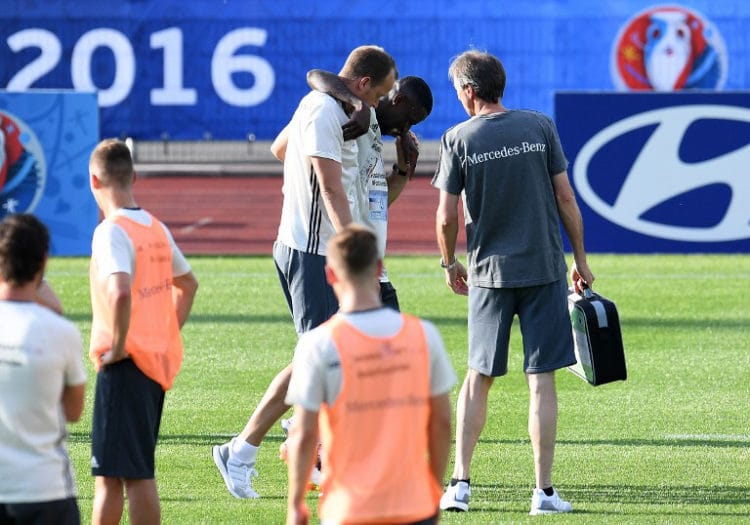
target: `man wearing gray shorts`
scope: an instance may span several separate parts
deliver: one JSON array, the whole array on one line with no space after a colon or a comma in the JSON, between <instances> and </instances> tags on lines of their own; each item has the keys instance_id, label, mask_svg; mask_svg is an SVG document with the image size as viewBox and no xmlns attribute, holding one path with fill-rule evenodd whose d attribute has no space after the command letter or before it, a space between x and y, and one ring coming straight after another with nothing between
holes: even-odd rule
<instances>
[{"instance_id":1,"label":"man wearing gray shorts","mask_svg":"<svg viewBox=\"0 0 750 525\"><path fill-rule=\"evenodd\" d=\"M568 166L554 124L547 116L531 111L507 110L501 102L505 86L505 72L500 60L488 53L470 50L455 58L448 71L459 99L470 118L448 130L441 139L440 160L432 184L441 191L435 226L447 285L457 294L468 295L469 367L457 404L456 453L453 477L441 500L441 510L468 511L470 491L470 461L486 419L488 393L495 377L506 374L509 335L514 316L518 315L523 339L525 371L530 392L529 431L534 454L535 478L530 515L572 511L571 503L562 500L553 487L551 476L557 428L557 402L554 371L575 363L567 299L566 266L559 226L561 220L573 250L571 281L578 292L595 281L584 252L582 220L566 170ZM468 252L466 269L455 257L459 196L463 193Z\"/></svg>"},{"instance_id":2,"label":"man wearing gray shorts","mask_svg":"<svg viewBox=\"0 0 750 525\"><path fill-rule=\"evenodd\" d=\"M271 149L275 156L284 162L283 179L283 201L279 229L273 252L277 272L298 334L305 333L328 319L339 308L336 299L327 281L324 268L327 240L351 222L358 210L352 208L357 201L358 150L356 141L344 140L342 126L350 120L341 103L327 94L314 91L303 97L289 123L274 140ZM252 477L257 476L256 463L258 449L267 433L288 409L285 399L291 374L291 362L274 378L242 431L228 442L212 447L212 457L230 493L237 498L258 498L259 494L252 488ZM392 89L397 73L394 59L378 46L359 46L351 52L339 74L353 93L373 107Z\"/></svg>"}]
</instances>

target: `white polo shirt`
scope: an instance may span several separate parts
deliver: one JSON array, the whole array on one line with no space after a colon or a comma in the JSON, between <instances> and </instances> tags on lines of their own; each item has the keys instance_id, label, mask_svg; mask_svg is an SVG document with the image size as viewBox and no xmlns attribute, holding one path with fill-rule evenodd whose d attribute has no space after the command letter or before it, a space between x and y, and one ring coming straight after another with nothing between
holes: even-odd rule
<instances>
[{"instance_id":1,"label":"white polo shirt","mask_svg":"<svg viewBox=\"0 0 750 525\"><path fill-rule=\"evenodd\" d=\"M289 247L302 252L325 255L326 244L335 232L321 197L321 190L312 168L311 157L326 158L340 163L342 167L342 183L350 205L353 219L357 221L358 211L356 194L357 190L356 181L358 174L358 153L357 140L344 141L341 126L349 120L339 102L325 94L313 91L302 99L288 126L288 142L285 154L283 184L283 204L277 240Z\"/></svg>"}]
</instances>

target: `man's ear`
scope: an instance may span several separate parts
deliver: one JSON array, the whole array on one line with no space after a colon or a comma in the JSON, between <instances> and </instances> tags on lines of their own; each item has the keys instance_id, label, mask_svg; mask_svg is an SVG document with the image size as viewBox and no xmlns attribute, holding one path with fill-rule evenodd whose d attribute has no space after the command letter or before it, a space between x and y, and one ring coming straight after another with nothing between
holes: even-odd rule
<instances>
[{"instance_id":1,"label":"man's ear","mask_svg":"<svg viewBox=\"0 0 750 525\"><path fill-rule=\"evenodd\" d=\"M366 77L361 77L358 81L358 85L361 90L365 91L372 86L372 78L368 76L364 76Z\"/></svg>"},{"instance_id":2,"label":"man's ear","mask_svg":"<svg viewBox=\"0 0 750 525\"><path fill-rule=\"evenodd\" d=\"M97 189L99 189L102 185L100 180L92 173L90 173L90 179L91 187Z\"/></svg>"},{"instance_id":3,"label":"man's ear","mask_svg":"<svg viewBox=\"0 0 750 525\"><path fill-rule=\"evenodd\" d=\"M403 102L408 102L408 99L405 94L398 92L392 99L391 103L393 106L397 106Z\"/></svg>"},{"instance_id":4,"label":"man's ear","mask_svg":"<svg viewBox=\"0 0 750 525\"><path fill-rule=\"evenodd\" d=\"M332 286L338 281L338 279L332 267L327 264L326 264L324 268L327 282Z\"/></svg>"}]
</instances>

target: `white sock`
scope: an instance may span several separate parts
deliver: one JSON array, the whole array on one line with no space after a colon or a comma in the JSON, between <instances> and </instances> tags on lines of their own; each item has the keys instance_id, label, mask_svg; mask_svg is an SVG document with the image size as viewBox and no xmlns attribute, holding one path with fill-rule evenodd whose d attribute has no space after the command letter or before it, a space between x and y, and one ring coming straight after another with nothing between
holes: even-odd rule
<instances>
[{"instance_id":1,"label":"white sock","mask_svg":"<svg viewBox=\"0 0 750 525\"><path fill-rule=\"evenodd\" d=\"M255 461L257 453L259 447L254 446L241 439L233 438L230 444L230 450L233 456L244 463L251 463Z\"/></svg>"}]
</instances>

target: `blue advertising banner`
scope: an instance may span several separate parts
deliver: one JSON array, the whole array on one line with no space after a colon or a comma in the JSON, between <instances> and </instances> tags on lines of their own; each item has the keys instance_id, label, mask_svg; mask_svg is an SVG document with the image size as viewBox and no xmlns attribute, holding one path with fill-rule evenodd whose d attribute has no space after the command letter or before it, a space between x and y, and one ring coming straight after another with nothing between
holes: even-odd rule
<instances>
[{"instance_id":1,"label":"blue advertising banner","mask_svg":"<svg viewBox=\"0 0 750 525\"><path fill-rule=\"evenodd\" d=\"M601 252L649 253L660 252L750 252L750 92L642 94L563 93L555 96L555 110L560 137L569 162L569 174L578 196L585 226L587 250Z\"/></svg>"},{"instance_id":2,"label":"blue advertising banner","mask_svg":"<svg viewBox=\"0 0 750 525\"><path fill-rule=\"evenodd\" d=\"M50 255L89 255L93 231L99 219L98 208L90 192L88 177L88 159L99 138L99 126L97 100L94 93L40 91L27 93L11 93L0 90L0 218L13 213L34 213L50 230Z\"/></svg>"},{"instance_id":3,"label":"blue advertising banner","mask_svg":"<svg viewBox=\"0 0 750 525\"><path fill-rule=\"evenodd\" d=\"M559 90L671 91L690 89L737 90L750 88L750 53L747 36L750 23L750 2L739 0L711 0L603 2L599 0L505 0L501 2L436 0L428 2L341 0L308 0L304 2L279 2L275 0L36 0L3 1L0 29L0 89L23 91L34 89L70 89L99 92L102 137L132 137L137 140L186 139L273 139L287 122L307 88L304 74L313 67L339 71L351 49L361 44L381 45L395 57L401 75L422 76L432 88L435 102L432 114L414 130L424 139L433 140L466 117L446 74L452 58L468 48L486 50L502 58L508 76L504 105L552 113L554 93Z\"/></svg>"}]
</instances>

